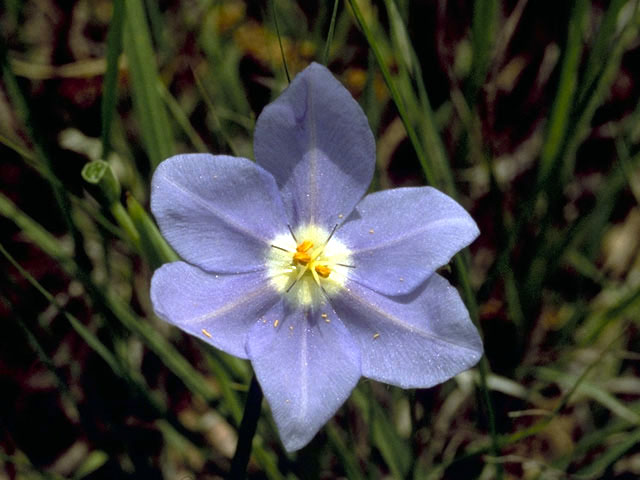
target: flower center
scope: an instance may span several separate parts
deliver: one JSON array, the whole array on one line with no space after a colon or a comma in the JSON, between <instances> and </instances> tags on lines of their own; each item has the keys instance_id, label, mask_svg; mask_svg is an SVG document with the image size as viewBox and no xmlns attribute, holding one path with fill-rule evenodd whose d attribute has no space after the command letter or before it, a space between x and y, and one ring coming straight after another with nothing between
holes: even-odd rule
<instances>
[{"instance_id":1,"label":"flower center","mask_svg":"<svg viewBox=\"0 0 640 480\"><path fill-rule=\"evenodd\" d=\"M323 304L327 297L334 295L343 288L348 272L353 266L350 261L350 251L343 243L333 237L333 233L314 225L308 225L286 234L279 235L272 241L270 249L267 253L266 263L271 284L290 302L304 306L314 306Z\"/></svg>"}]
</instances>

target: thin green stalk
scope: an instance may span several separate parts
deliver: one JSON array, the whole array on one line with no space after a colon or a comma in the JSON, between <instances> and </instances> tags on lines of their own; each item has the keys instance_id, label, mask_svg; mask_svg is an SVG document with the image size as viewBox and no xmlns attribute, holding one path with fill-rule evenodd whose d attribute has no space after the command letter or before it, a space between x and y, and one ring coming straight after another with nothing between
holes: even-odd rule
<instances>
[{"instance_id":1,"label":"thin green stalk","mask_svg":"<svg viewBox=\"0 0 640 480\"><path fill-rule=\"evenodd\" d=\"M582 29L585 12L589 4L588 0L576 0L569 19L567 38L560 74L559 84L555 97L547 127L546 136L540 158L540 167L538 173L538 183L553 183L548 181L549 177L557 168L556 164L559 158L566 136L573 107L578 77L578 71L582 50Z\"/></svg>"},{"instance_id":2,"label":"thin green stalk","mask_svg":"<svg viewBox=\"0 0 640 480\"><path fill-rule=\"evenodd\" d=\"M373 52L384 79L393 99L410 141L415 151L428 183L433 184L437 184L437 178L431 166L427 160L426 154L410 121L408 111L381 52L377 45L376 39L368 25L356 1L348 0L354 15L363 32L368 43Z\"/></svg>"},{"instance_id":3,"label":"thin green stalk","mask_svg":"<svg viewBox=\"0 0 640 480\"><path fill-rule=\"evenodd\" d=\"M241 424L238 433L238 441L233 459L232 460L229 476L230 479L239 479L246 478L247 468L251 453L254 435L255 435L260 414L261 406L263 398L263 393L255 375L251 379L250 386Z\"/></svg>"},{"instance_id":4,"label":"thin green stalk","mask_svg":"<svg viewBox=\"0 0 640 480\"><path fill-rule=\"evenodd\" d=\"M493 50L494 36L496 29L498 6L497 0L475 0L473 8L472 39L472 46L473 50L472 65L467 96L469 104L474 105L477 103L477 97L481 87L484 82L489 69Z\"/></svg>"},{"instance_id":5,"label":"thin green stalk","mask_svg":"<svg viewBox=\"0 0 640 480\"><path fill-rule=\"evenodd\" d=\"M335 25L339 3L339 0L334 0L334 2L331 19L324 50L322 60L323 65L327 65L329 57L331 45L333 38L335 29Z\"/></svg>"},{"instance_id":6,"label":"thin green stalk","mask_svg":"<svg viewBox=\"0 0 640 480\"><path fill-rule=\"evenodd\" d=\"M487 379L490 372L490 366L486 356L483 356L478 366L480 375L480 390L488 421L491 439L491 452L495 457L499 457L501 453L501 449L498 435L496 427L495 412L492 399L489 390ZM466 255L467 257L469 251L465 250L459 254L454 259L454 264L456 267L463 292L463 297L469 311L470 317L475 325L479 326L478 308L468 275ZM502 477L502 471L501 466L496 466L496 472L498 477Z\"/></svg>"},{"instance_id":7,"label":"thin green stalk","mask_svg":"<svg viewBox=\"0 0 640 480\"><path fill-rule=\"evenodd\" d=\"M85 287L95 307L100 309L109 319L115 319L132 332L140 336L151 350L155 352L175 375L182 380L189 390L202 396L206 401L211 402L218 398L217 394L200 373L154 328L147 322L137 316L128 305L117 296L97 286L86 272L80 269L70 253L60 251L58 240L36 222L26 215L7 198L0 194L0 213L13 221L22 229L24 235L31 240L47 254L53 257L69 275L77 278Z\"/></svg>"},{"instance_id":8,"label":"thin green stalk","mask_svg":"<svg viewBox=\"0 0 640 480\"><path fill-rule=\"evenodd\" d=\"M1 35L0 38L0 69L6 90L33 144L36 159L46 173L44 177L48 179L58 208L73 240L76 261L80 267L85 269L89 268L90 260L84 249L84 240L73 219L70 199L67 191L59 181L49 180L57 177L55 176L50 156L46 152L45 143L37 120L32 114L27 101L27 97L22 90L9 64L6 46Z\"/></svg>"},{"instance_id":9,"label":"thin green stalk","mask_svg":"<svg viewBox=\"0 0 640 480\"><path fill-rule=\"evenodd\" d=\"M352 392L352 401L363 413L368 419L367 425L369 429L370 445L379 451L394 478L405 478L411 467L411 451L408 443L400 437L388 415L376 400L369 382L364 382ZM371 477L375 475L372 468L369 473Z\"/></svg>"},{"instance_id":10,"label":"thin green stalk","mask_svg":"<svg viewBox=\"0 0 640 480\"><path fill-rule=\"evenodd\" d=\"M66 312L66 310L29 272L25 270L5 248L0 243L0 252L36 290L48 301L62 312L68 319L72 325L81 335L88 345L92 347L119 376L122 372L115 358L103 344L87 330L78 330L78 327L86 328L76 318ZM68 389L65 384L61 390L65 393L68 393ZM93 340L97 340L97 345ZM55 369L53 365L50 366ZM62 380L58 378L61 383Z\"/></svg>"},{"instance_id":11,"label":"thin green stalk","mask_svg":"<svg viewBox=\"0 0 640 480\"><path fill-rule=\"evenodd\" d=\"M196 86L209 110L209 111L213 118L214 122L214 127L219 135L226 144L231 152L235 156L241 156L237 147L222 123L210 97L204 87L201 80L195 71L196 70L192 70L196 84ZM247 129L251 131L252 127Z\"/></svg>"},{"instance_id":12,"label":"thin green stalk","mask_svg":"<svg viewBox=\"0 0 640 480\"><path fill-rule=\"evenodd\" d=\"M136 250L140 251L140 235L133 222L129 214L120 202L113 203L109 210L117 222L124 232L129 242Z\"/></svg>"},{"instance_id":13,"label":"thin green stalk","mask_svg":"<svg viewBox=\"0 0 640 480\"><path fill-rule=\"evenodd\" d=\"M28 271L24 269L6 249L0 243L0 252L36 290L65 316L74 330L97 355L109 366L115 375L122 378L129 384L135 394L144 399L155 415L166 420L175 431L191 442L198 444L200 440L190 431L186 429L178 419L162 402L152 395L142 376L123 367L119 360L101 341L97 336L93 333L74 316L68 312L64 306L60 305L53 295L44 288ZM33 335L29 332L30 339L32 337L39 355L43 361L54 373L61 384L60 389L65 394L71 396L70 390L57 375L57 371L52 363L46 361L46 355Z\"/></svg>"},{"instance_id":14,"label":"thin green stalk","mask_svg":"<svg viewBox=\"0 0 640 480\"><path fill-rule=\"evenodd\" d=\"M586 465L576 472L575 477L579 479L604 478L605 471L628 451L639 445L640 441L640 429L636 429L631 435L625 436L623 440L612 445L608 445L600 456L591 463Z\"/></svg>"},{"instance_id":15,"label":"thin green stalk","mask_svg":"<svg viewBox=\"0 0 640 480\"><path fill-rule=\"evenodd\" d=\"M139 244L140 250L149 264L154 269L159 268L162 264L180 260L178 256L168 244L149 215L132 194L128 194L126 198L127 211L134 226L139 235Z\"/></svg>"},{"instance_id":16,"label":"thin green stalk","mask_svg":"<svg viewBox=\"0 0 640 480\"><path fill-rule=\"evenodd\" d=\"M350 446L347 445L341 437L337 427L333 423L328 423L324 429L328 439L335 454L345 471L347 478L354 480L366 480L357 461L354 457L354 455L350 455Z\"/></svg>"},{"instance_id":17,"label":"thin green stalk","mask_svg":"<svg viewBox=\"0 0 640 480\"><path fill-rule=\"evenodd\" d=\"M401 52L397 57L400 70L399 78L402 89L409 98L405 98L411 120L417 127L417 133L420 137L424 151L428 153L430 163L433 167L435 178L431 183L453 197L456 197L456 189L447 154L441 139L433 109L426 90L419 59L412 45L407 28L400 14L395 0L385 0L385 4L390 21L393 43L393 51Z\"/></svg>"},{"instance_id":18,"label":"thin green stalk","mask_svg":"<svg viewBox=\"0 0 640 480\"><path fill-rule=\"evenodd\" d=\"M101 125L102 158L106 160L111 150L111 127L117 100L117 88L119 68L118 62L122 49L122 39L124 23L124 13L125 9L124 0L114 0L112 17L107 39L107 56L106 54L107 65L103 83L103 92L101 104Z\"/></svg>"},{"instance_id":19,"label":"thin green stalk","mask_svg":"<svg viewBox=\"0 0 640 480\"><path fill-rule=\"evenodd\" d=\"M272 0L273 18L274 16L274 24L276 31L280 49L283 65L288 83L292 82L291 81L290 75L283 46L282 42L280 28L279 30L278 15L276 5L276 0Z\"/></svg>"},{"instance_id":20,"label":"thin green stalk","mask_svg":"<svg viewBox=\"0 0 640 480\"><path fill-rule=\"evenodd\" d=\"M144 8L141 0L126 0L125 36L124 49L129 61L129 67L131 72L133 104L145 148L153 168L174 153L172 129L168 116L157 89L158 73L156 63L156 56L152 47L151 35Z\"/></svg>"},{"instance_id":21,"label":"thin green stalk","mask_svg":"<svg viewBox=\"0 0 640 480\"><path fill-rule=\"evenodd\" d=\"M602 66L606 63L610 52L608 51L611 46L612 40L615 36L616 32L619 13L629 0L611 0L600 25L588 59L584 75L584 80L580 82L578 97L582 102L586 95L593 87L601 70Z\"/></svg>"},{"instance_id":22,"label":"thin green stalk","mask_svg":"<svg viewBox=\"0 0 640 480\"><path fill-rule=\"evenodd\" d=\"M189 139L193 147L199 152L208 152L209 150L204 142L198 133L192 125L189 119L176 99L162 82L158 81L157 85L159 93L173 117L180 126Z\"/></svg>"},{"instance_id":23,"label":"thin green stalk","mask_svg":"<svg viewBox=\"0 0 640 480\"><path fill-rule=\"evenodd\" d=\"M24 146L15 141L0 133L0 143L12 150L19 155L31 165L35 169L39 171L43 176L45 173L42 168L37 162L37 158L35 157L34 153L30 151Z\"/></svg>"}]
</instances>

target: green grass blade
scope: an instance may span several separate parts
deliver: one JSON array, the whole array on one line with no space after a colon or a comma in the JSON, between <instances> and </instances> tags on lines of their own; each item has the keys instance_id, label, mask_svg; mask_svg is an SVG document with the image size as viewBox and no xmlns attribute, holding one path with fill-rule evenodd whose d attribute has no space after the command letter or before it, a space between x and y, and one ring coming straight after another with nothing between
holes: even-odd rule
<instances>
[{"instance_id":1,"label":"green grass blade","mask_svg":"<svg viewBox=\"0 0 640 480\"><path fill-rule=\"evenodd\" d=\"M418 158L428 183L433 185L437 184L437 178L430 163L428 161L424 149L419 141L415 130L410 120L405 103L387 65L376 37L370 28L356 0L349 0L352 11L369 45L373 52L385 82L390 92L411 143Z\"/></svg>"},{"instance_id":2,"label":"green grass blade","mask_svg":"<svg viewBox=\"0 0 640 480\"><path fill-rule=\"evenodd\" d=\"M167 113L157 88L158 75L149 27L141 0L126 0L125 39L124 50L127 56L132 82L132 94L135 112L145 148L151 163L152 167L156 167L160 162L174 154L172 130Z\"/></svg>"},{"instance_id":3,"label":"green grass blade","mask_svg":"<svg viewBox=\"0 0 640 480\"><path fill-rule=\"evenodd\" d=\"M198 133L191 124L189 119L182 109L179 103L164 85L162 82L157 82L157 87L160 94L171 114L187 136L193 147L199 152L209 152L208 148Z\"/></svg>"},{"instance_id":4,"label":"green grass blade","mask_svg":"<svg viewBox=\"0 0 640 480\"><path fill-rule=\"evenodd\" d=\"M573 375L547 368L536 369L536 374L540 379L553 382L557 382L566 387L572 386L567 395L567 401L562 402L562 409L567 403L569 397L579 393L599 403L620 418L636 426L640 426L640 415L629 408L611 394L600 387L585 380L586 376L581 374L580 383L574 381ZM589 372L593 369L589 368L585 372Z\"/></svg>"},{"instance_id":5,"label":"green grass blade","mask_svg":"<svg viewBox=\"0 0 640 480\"><path fill-rule=\"evenodd\" d=\"M101 450L95 450L90 453L87 456L78 468L73 476L72 480L80 480L90 475L99 469L109 461L109 455L105 452Z\"/></svg>"},{"instance_id":6,"label":"green grass blade","mask_svg":"<svg viewBox=\"0 0 640 480\"><path fill-rule=\"evenodd\" d=\"M61 311L69 321L74 329L97 354L111 367L113 371L121 374L121 370L116 359L108 349L88 329L73 316L66 311L56 300L29 272L25 270L5 248L0 243L0 251L5 257L31 285L53 305ZM46 355L38 343L39 356ZM55 369L52 362L50 367ZM64 390L68 390L64 384ZM49 366L45 360L45 364Z\"/></svg>"},{"instance_id":7,"label":"green grass blade","mask_svg":"<svg viewBox=\"0 0 640 480\"><path fill-rule=\"evenodd\" d=\"M582 250L589 261L593 261L601 246L601 241L606 226L615 207L618 197L622 194L628 179L626 173L629 168L636 168L640 163L640 154L636 154L633 158L629 158L629 150L626 142L619 138L615 141L619 158L619 164L614 166L601 187L595 204L590 211L553 238L547 235L545 242L541 242L536 257L540 259L539 267L529 269L529 273L524 282L524 289L532 298L536 298L548 275L552 274L561 262L566 260L566 255L572 251L578 249ZM640 107L635 110L640 112Z\"/></svg>"},{"instance_id":8,"label":"green grass blade","mask_svg":"<svg viewBox=\"0 0 640 480\"><path fill-rule=\"evenodd\" d=\"M322 59L322 64L327 65L329 58L331 48L331 44L333 39L334 34L338 8L339 4L339 0L334 0L334 3L328 32Z\"/></svg>"},{"instance_id":9,"label":"green grass blade","mask_svg":"<svg viewBox=\"0 0 640 480\"><path fill-rule=\"evenodd\" d=\"M103 92L101 106L101 120L102 124L101 128L102 158L107 158L111 150L111 129L113 117L116 109L119 68L119 58L122 51L122 41L125 11L125 0L114 0L112 17L107 38L107 50L106 57L107 65L103 83Z\"/></svg>"},{"instance_id":10,"label":"green grass blade","mask_svg":"<svg viewBox=\"0 0 640 480\"><path fill-rule=\"evenodd\" d=\"M575 95L578 78L579 63L582 52L582 27L584 23L584 16L589 6L589 0L576 0L569 20L567 38L561 67L559 83L546 129L546 136L541 153L538 180L543 183L554 170L562 148L564 139L570 126L569 122L572 114L572 108L575 102Z\"/></svg>"},{"instance_id":11,"label":"green grass blade","mask_svg":"<svg viewBox=\"0 0 640 480\"><path fill-rule=\"evenodd\" d=\"M215 132L218 137L222 139L234 156L241 156L238 148L221 121L211 98L204 87L199 77L195 71L193 71L194 79L195 77L196 86L209 110L209 111L213 118ZM253 129L253 125L251 125L251 129Z\"/></svg>"},{"instance_id":12,"label":"green grass blade","mask_svg":"<svg viewBox=\"0 0 640 480\"><path fill-rule=\"evenodd\" d=\"M623 7L628 4L629 0L612 0L604 15L599 29L590 51L582 81L580 82L578 98L581 102L585 100L585 95L592 89L597 77L601 71L602 66L606 64L612 42L615 37L618 17Z\"/></svg>"},{"instance_id":13,"label":"green grass blade","mask_svg":"<svg viewBox=\"0 0 640 480\"><path fill-rule=\"evenodd\" d=\"M475 0L473 8L472 35L472 49L473 53L471 71L467 91L467 98L470 105L475 105L477 96L489 70L492 57L493 47L497 25L498 0Z\"/></svg>"},{"instance_id":14,"label":"green grass blade","mask_svg":"<svg viewBox=\"0 0 640 480\"><path fill-rule=\"evenodd\" d=\"M584 346L592 344L605 328L612 322L619 321L631 316L632 312L636 311L640 305L640 287L636 286L622 290L622 293L616 289L617 297L613 304L608 306L602 310L595 310L584 320L578 335L579 345Z\"/></svg>"},{"instance_id":15,"label":"green grass blade","mask_svg":"<svg viewBox=\"0 0 640 480\"><path fill-rule=\"evenodd\" d=\"M286 76L288 83L290 83L291 79L289 70L282 42L281 34L278 21L278 13L276 4L277 0L272 0L272 7L274 23L279 45L283 66Z\"/></svg>"},{"instance_id":16,"label":"green grass blade","mask_svg":"<svg viewBox=\"0 0 640 480\"><path fill-rule=\"evenodd\" d=\"M132 195L127 195L127 210L136 230L140 236L140 249L152 269L156 269L165 263L178 261L179 257L168 244L149 215L140 204Z\"/></svg>"},{"instance_id":17,"label":"green grass blade","mask_svg":"<svg viewBox=\"0 0 640 480\"><path fill-rule=\"evenodd\" d=\"M67 319L74 330L86 343L111 369L115 375L124 379L130 386L133 392L142 398L151 410L158 416L165 419L176 432L189 440L193 440L193 436L167 408L164 404L151 394L149 388L140 374L134 371L128 370L108 348L101 342L99 338L86 327L74 316L65 310L47 290L8 253L0 243L0 251L29 283L53 305L61 311ZM67 387L63 386L62 391Z\"/></svg>"},{"instance_id":18,"label":"green grass blade","mask_svg":"<svg viewBox=\"0 0 640 480\"><path fill-rule=\"evenodd\" d=\"M17 140L10 139L10 138L0 133L0 143L4 145L8 148L12 150L24 159L29 162L30 166L38 170L41 174L46 175L42 168L38 163L34 153L29 150L25 146L20 144ZM57 181L57 177L55 180Z\"/></svg>"},{"instance_id":19,"label":"green grass blade","mask_svg":"<svg viewBox=\"0 0 640 480\"><path fill-rule=\"evenodd\" d=\"M22 91L12 71L8 61L6 46L1 35L0 38L0 69L6 90L20 119L25 127L33 144L36 159L46 173L44 177L48 179L58 208L73 240L74 245L76 262L83 268L88 268L90 261L84 249L84 240L73 219L70 199L66 190L59 181L52 181L56 176L53 169L51 158L47 155L42 134L38 124L30 109L27 98Z\"/></svg>"},{"instance_id":20,"label":"green grass blade","mask_svg":"<svg viewBox=\"0 0 640 480\"><path fill-rule=\"evenodd\" d=\"M417 55L412 46L408 31L396 4L395 0L384 0L391 27L393 51L401 52L397 59L401 70L400 89L406 101L408 113L412 123L416 126L421 144L428 155L434 174L432 184L454 197L456 196L456 189L447 153L442 142L434 112L428 96L422 75L422 69Z\"/></svg>"},{"instance_id":21,"label":"green grass blade","mask_svg":"<svg viewBox=\"0 0 640 480\"><path fill-rule=\"evenodd\" d=\"M590 130L590 124L597 107L602 103L605 94L616 77L624 52L636 37L640 27L640 12L636 1L633 13L611 49L606 61L593 87L582 104L575 106L571 119L571 128L565 131L561 144L556 145L557 156L546 167L547 175L552 172L558 172L557 176L544 179L539 175L540 185L545 187L548 193L549 208L539 224L539 240L536 244L537 252L532 255L533 263L524 270L528 272L523 289L529 300L523 298L523 305L528 306L539 298L542 286L548 277L555 269L572 237L568 235L559 235L550 228L557 213L563 209L556 207L562 199L560 194L564 185L572 178L577 150ZM582 17L581 10L587 8L578 0L573 17L573 22ZM574 31L574 42L582 42L579 33ZM598 195L598 201L604 196ZM543 157L545 153L545 147L543 147ZM548 161L552 157L546 157ZM550 141L549 135L546 140ZM596 242L591 243L597 246Z\"/></svg>"},{"instance_id":22,"label":"green grass blade","mask_svg":"<svg viewBox=\"0 0 640 480\"><path fill-rule=\"evenodd\" d=\"M362 412L366 412L368 408L372 409L371 422L368 427L373 430L371 437L373 441L373 445L379 450L394 478L405 478L411 466L411 450L408 444L403 439L399 437L395 428L390 421L387 414L373 397L364 393L359 389L355 389L352 395L353 401Z\"/></svg>"},{"instance_id":23,"label":"green grass blade","mask_svg":"<svg viewBox=\"0 0 640 480\"><path fill-rule=\"evenodd\" d=\"M347 478L355 480L366 480L359 466L352 449L348 447L344 441L338 428L333 423L329 422L324 429L335 453L344 469Z\"/></svg>"},{"instance_id":24,"label":"green grass blade","mask_svg":"<svg viewBox=\"0 0 640 480\"><path fill-rule=\"evenodd\" d=\"M98 307L105 308L129 330L141 337L150 349L158 355L172 372L178 376L192 392L202 396L205 400L210 401L217 399L217 395L198 371L156 330L145 321L133 313L128 305L114 295L103 291L89 284L84 284L96 297ZM57 239L22 212L6 197L0 193L0 213L15 222L22 229L24 234L49 255L56 259L67 273L87 282L79 273L75 262L69 253L62 252Z\"/></svg>"},{"instance_id":25,"label":"green grass blade","mask_svg":"<svg viewBox=\"0 0 640 480\"><path fill-rule=\"evenodd\" d=\"M591 463L576 472L575 476L580 479L603 478L602 475L606 469L621 457L628 451L640 443L640 429L637 429L631 433L624 436L623 440L613 445L607 445L607 448Z\"/></svg>"},{"instance_id":26,"label":"green grass blade","mask_svg":"<svg viewBox=\"0 0 640 480\"><path fill-rule=\"evenodd\" d=\"M32 242L50 256L60 263L65 262L63 267L69 269L70 273L74 274L76 269L76 262L69 262L72 252L38 223L25 214L6 196L0 193L0 214L12 221L25 233Z\"/></svg>"},{"instance_id":27,"label":"green grass blade","mask_svg":"<svg viewBox=\"0 0 640 480\"><path fill-rule=\"evenodd\" d=\"M575 156L579 146L589 132L592 119L597 109L606 98L607 93L620 72L620 66L624 54L637 38L640 27L640 2L635 1L634 9L628 21L614 43L609 50L605 62L588 91L584 94L573 121L574 127L569 133L566 143L566 147L564 155L565 161L561 173L561 179L565 182L569 180L573 172L573 166L575 162Z\"/></svg>"},{"instance_id":28,"label":"green grass blade","mask_svg":"<svg viewBox=\"0 0 640 480\"><path fill-rule=\"evenodd\" d=\"M624 420L616 419L612 419L605 427L598 428L582 437L571 451L553 461L553 465L560 470L566 470L569 465L575 460L582 458L595 448L605 452L607 445L613 435L622 438L620 434L629 428L630 424ZM633 411L640 412L640 404L634 401L630 406Z\"/></svg>"}]
</instances>

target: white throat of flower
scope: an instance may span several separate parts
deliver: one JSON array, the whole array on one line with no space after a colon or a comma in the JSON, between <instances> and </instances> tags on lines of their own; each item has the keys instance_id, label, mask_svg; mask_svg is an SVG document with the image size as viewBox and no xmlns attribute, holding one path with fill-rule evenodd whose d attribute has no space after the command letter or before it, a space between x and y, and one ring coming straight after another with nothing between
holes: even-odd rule
<instances>
[{"instance_id":1,"label":"white throat of flower","mask_svg":"<svg viewBox=\"0 0 640 480\"><path fill-rule=\"evenodd\" d=\"M335 228L330 232L316 225L307 225L290 232L278 235L271 243L271 247L267 253L266 263L271 284L291 303L305 307L322 305L327 299L343 289L350 269L354 268L351 262L351 252L345 245L333 236Z\"/></svg>"}]
</instances>

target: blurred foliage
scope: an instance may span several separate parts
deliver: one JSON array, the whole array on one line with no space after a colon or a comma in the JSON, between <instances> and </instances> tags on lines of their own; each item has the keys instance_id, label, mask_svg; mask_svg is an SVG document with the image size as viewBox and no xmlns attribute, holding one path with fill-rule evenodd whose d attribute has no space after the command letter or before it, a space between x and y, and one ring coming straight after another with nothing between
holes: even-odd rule
<instances>
[{"instance_id":1,"label":"blurred foliage","mask_svg":"<svg viewBox=\"0 0 640 480\"><path fill-rule=\"evenodd\" d=\"M279 0L252 2L237 0L6 0L0 7L0 281L0 479L202 479L223 477L228 472L251 374L248 364L215 350L154 318L147 293L152 269L177 257L159 235L148 210L150 173L163 158L178 152L207 151L252 157L252 130L259 111L288 84L283 58L292 76L312 61L324 61L363 106L378 140L375 189L429 183L457 197L472 213L483 233L445 272L460 289L485 338L486 358L477 368L433 389L406 391L363 380L344 406L308 447L290 456L283 451L268 412L261 416L249 471L250 478L605 478L640 478L640 255L640 76L640 12L637 0L575 0L560 2L516 0L349 0L339 3L332 23L334 2Z\"/></svg>"}]
</instances>

